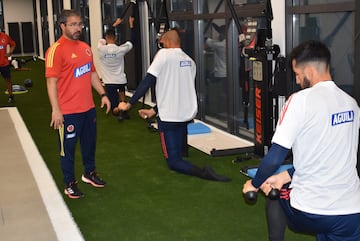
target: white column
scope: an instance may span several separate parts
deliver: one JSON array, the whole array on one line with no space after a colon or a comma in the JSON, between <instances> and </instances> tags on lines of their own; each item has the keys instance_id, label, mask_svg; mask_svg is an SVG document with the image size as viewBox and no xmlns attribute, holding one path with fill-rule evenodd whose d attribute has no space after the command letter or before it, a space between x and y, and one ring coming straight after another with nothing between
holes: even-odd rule
<instances>
[{"instance_id":1,"label":"white column","mask_svg":"<svg viewBox=\"0 0 360 241\"><path fill-rule=\"evenodd\" d=\"M41 13L40 8L40 0L36 0L36 13L37 19L38 39L39 53L39 57L44 58L45 56L45 54L43 48L43 38L41 29L42 29Z\"/></svg>"},{"instance_id":2,"label":"white column","mask_svg":"<svg viewBox=\"0 0 360 241\"><path fill-rule=\"evenodd\" d=\"M101 1L99 0L93 0L89 1L89 11L90 19L89 17L90 23L90 42L92 49L94 57L94 60L95 66L98 66L98 60L97 45L99 39L102 38L102 26L101 5ZM101 68L97 67L98 72ZM98 75L101 75L100 71Z\"/></svg>"},{"instance_id":3,"label":"white column","mask_svg":"<svg viewBox=\"0 0 360 241\"><path fill-rule=\"evenodd\" d=\"M63 3L63 8L66 9L71 9L71 0L64 0Z\"/></svg>"},{"instance_id":4,"label":"white column","mask_svg":"<svg viewBox=\"0 0 360 241\"><path fill-rule=\"evenodd\" d=\"M48 17L49 37L50 46L55 42L54 25L53 9L52 2L51 0L47 0Z\"/></svg>"},{"instance_id":5,"label":"white column","mask_svg":"<svg viewBox=\"0 0 360 241\"><path fill-rule=\"evenodd\" d=\"M276 44L280 46L282 56L283 55L285 55L286 41L286 37L285 30L286 32L285 19L286 19L285 12L285 1L273 0L271 0L272 5L272 9L274 18L272 22L273 44Z\"/></svg>"}]
</instances>

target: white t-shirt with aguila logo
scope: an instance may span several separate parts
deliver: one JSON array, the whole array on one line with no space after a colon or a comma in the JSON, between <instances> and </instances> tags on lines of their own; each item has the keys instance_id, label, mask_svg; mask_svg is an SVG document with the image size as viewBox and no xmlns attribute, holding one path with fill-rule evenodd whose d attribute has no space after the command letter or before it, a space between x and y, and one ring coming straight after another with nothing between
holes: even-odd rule
<instances>
[{"instance_id":1,"label":"white t-shirt with aguila logo","mask_svg":"<svg viewBox=\"0 0 360 241\"><path fill-rule=\"evenodd\" d=\"M299 91L291 96L283 108L272 142L287 148L292 148L294 158L293 162L295 170L291 183L292 191L290 195L290 200L292 207L305 212L323 215L340 215L360 213L360 183L356 168L360 118L359 113L359 108L355 100L343 91L332 81L323 81L309 88Z\"/></svg>"}]
</instances>

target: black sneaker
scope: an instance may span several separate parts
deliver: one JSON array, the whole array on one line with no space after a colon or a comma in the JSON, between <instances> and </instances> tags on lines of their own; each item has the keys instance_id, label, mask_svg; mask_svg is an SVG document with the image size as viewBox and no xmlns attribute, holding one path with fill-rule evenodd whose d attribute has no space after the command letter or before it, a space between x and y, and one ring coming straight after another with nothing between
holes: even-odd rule
<instances>
[{"instance_id":1,"label":"black sneaker","mask_svg":"<svg viewBox=\"0 0 360 241\"><path fill-rule=\"evenodd\" d=\"M117 117L118 121L123 121L125 119L123 114L124 112L123 111L119 111L118 116Z\"/></svg>"},{"instance_id":2,"label":"black sneaker","mask_svg":"<svg viewBox=\"0 0 360 241\"><path fill-rule=\"evenodd\" d=\"M106 182L101 179L97 174L95 171L94 171L89 174L83 174L82 177L82 181L86 183L90 184L95 187L104 187L106 183Z\"/></svg>"},{"instance_id":3,"label":"black sneaker","mask_svg":"<svg viewBox=\"0 0 360 241\"><path fill-rule=\"evenodd\" d=\"M66 188L65 188L64 192L69 198L74 199L80 198L84 197L84 194L79 190L77 186L77 182L71 182L71 184L70 182Z\"/></svg>"},{"instance_id":4,"label":"black sneaker","mask_svg":"<svg viewBox=\"0 0 360 241\"><path fill-rule=\"evenodd\" d=\"M14 103L15 102L14 97L14 95L10 95L8 99L8 103Z\"/></svg>"},{"instance_id":5,"label":"black sneaker","mask_svg":"<svg viewBox=\"0 0 360 241\"><path fill-rule=\"evenodd\" d=\"M217 174L211 167L207 166L203 168L203 172L202 174L204 179L210 180L223 182L227 182L231 181L231 178Z\"/></svg>"},{"instance_id":6,"label":"black sneaker","mask_svg":"<svg viewBox=\"0 0 360 241\"><path fill-rule=\"evenodd\" d=\"M129 120L130 119L130 115L129 115L128 111L123 111L122 116L123 114L123 118Z\"/></svg>"}]
</instances>

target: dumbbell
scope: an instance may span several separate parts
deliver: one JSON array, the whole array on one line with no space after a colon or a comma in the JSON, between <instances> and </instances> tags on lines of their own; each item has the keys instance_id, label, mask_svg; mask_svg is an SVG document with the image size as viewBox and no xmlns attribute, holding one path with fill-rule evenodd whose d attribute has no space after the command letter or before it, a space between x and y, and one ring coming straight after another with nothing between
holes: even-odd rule
<instances>
[{"instance_id":1,"label":"dumbbell","mask_svg":"<svg viewBox=\"0 0 360 241\"><path fill-rule=\"evenodd\" d=\"M272 188L268 195L268 198L272 200L276 200L280 198L280 190L275 188ZM245 199L249 202L256 202L257 198L257 192L253 191L250 191L245 193Z\"/></svg>"}]
</instances>

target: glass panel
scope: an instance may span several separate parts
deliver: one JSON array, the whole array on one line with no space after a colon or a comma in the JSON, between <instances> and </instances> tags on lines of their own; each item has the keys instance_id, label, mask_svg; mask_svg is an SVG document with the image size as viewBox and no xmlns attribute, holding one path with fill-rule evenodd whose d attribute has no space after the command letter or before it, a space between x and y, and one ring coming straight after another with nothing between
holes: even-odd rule
<instances>
[{"instance_id":1,"label":"glass panel","mask_svg":"<svg viewBox=\"0 0 360 241\"><path fill-rule=\"evenodd\" d=\"M210 0L206 1L202 1L202 13L206 14L209 13L221 13L225 12L225 7L226 1L222 0Z\"/></svg>"},{"instance_id":2,"label":"glass panel","mask_svg":"<svg viewBox=\"0 0 360 241\"><path fill-rule=\"evenodd\" d=\"M193 9L193 7L192 0L171 0L170 3L170 10L172 11L179 12L192 11Z\"/></svg>"},{"instance_id":3,"label":"glass panel","mask_svg":"<svg viewBox=\"0 0 360 241\"><path fill-rule=\"evenodd\" d=\"M353 2L356 0L300 0L298 4L295 5L311 5L316 4L333 3L340 3L349 2Z\"/></svg>"},{"instance_id":4,"label":"glass panel","mask_svg":"<svg viewBox=\"0 0 360 241\"><path fill-rule=\"evenodd\" d=\"M194 24L192 20L185 20L183 21L172 21L170 24L172 28L176 28L178 29L180 33L182 49L194 60Z\"/></svg>"},{"instance_id":5,"label":"glass panel","mask_svg":"<svg viewBox=\"0 0 360 241\"><path fill-rule=\"evenodd\" d=\"M53 14L54 28L54 32L55 40L59 39L60 38L62 34L60 26L57 23L58 17L60 14L63 8L63 1L61 0L53 0L52 2L53 10Z\"/></svg>"},{"instance_id":6,"label":"glass panel","mask_svg":"<svg viewBox=\"0 0 360 241\"><path fill-rule=\"evenodd\" d=\"M209 28L205 28L204 37L206 35L204 56L205 76L205 118L213 122L215 121L220 122L218 125L223 125L227 126L227 105L228 101L227 96L228 89L227 70L227 62L226 39L226 28L224 19L216 19L209 23Z\"/></svg>"},{"instance_id":7,"label":"glass panel","mask_svg":"<svg viewBox=\"0 0 360 241\"><path fill-rule=\"evenodd\" d=\"M251 4L262 3L265 1L263 0L233 0L233 4L236 5Z\"/></svg>"},{"instance_id":8,"label":"glass panel","mask_svg":"<svg viewBox=\"0 0 360 241\"><path fill-rule=\"evenodd\" d=\"M253 139L254 131L254 97L254 93L253 82L251 78L252 66L248 58L241 54L241 50L238 45L238 38L228 34L230 27L225 25L225 19L214 19L211 21L205 21L204 32L205 39L203 55L204 68L201 76L205 76L205 89L204 93L205 113L205 121L224 130L231 131L235 134L249 139ZM256 18L239 18L242 29L246 36L245 44L250 46L258 27L256 23L260 20ZM229 60L232 64L228 66Z\"/></svg>"},{"instance_id":9,"label":"glass panel","mask_svg":"<svg viewBox=\"0 0 360 241\"><path fill-rule=\"evenodd\" d=\"M339 13L313 14L302 14L293 16L293 24L294 28L293 33L293 46L297 46L300 42L311 39L314 39L322 41L329 47L332 55L331 66L331 72L335 82L344 90L350 94L354 83L354 72L353 74L354 62L354 14L351 12L341 12Z\"/></svg>"},{"instance_id":10,"label":"glass panel","mask_svg":"<svg viewBox=\"0 0 360 241\"><path fill-rule=\"evenodd\" d=\"M103 33L105 33L108 28L112 27L113 24L116 19L116 18L121 17L126 6L124 0L102 0L101 7L102 5L102 19ZM117 42L121 43L125 41L125 36L124 32L125 32L127 26L124 27L124 24L121 24L116 27L116 33L118 37Z\"/></svg>"},{"instance_id":11,"label":"glass panel","mask_svg":"<svg viewBox=\"0 0 360 241\"><path fill-rule=\"evenodd\" d=\"M111 0L102 0L101 7L102 5L102 16L103 32L104 32L113 24L115 17L113 11L113 4Z\"/></svg>"}]
</instances>

